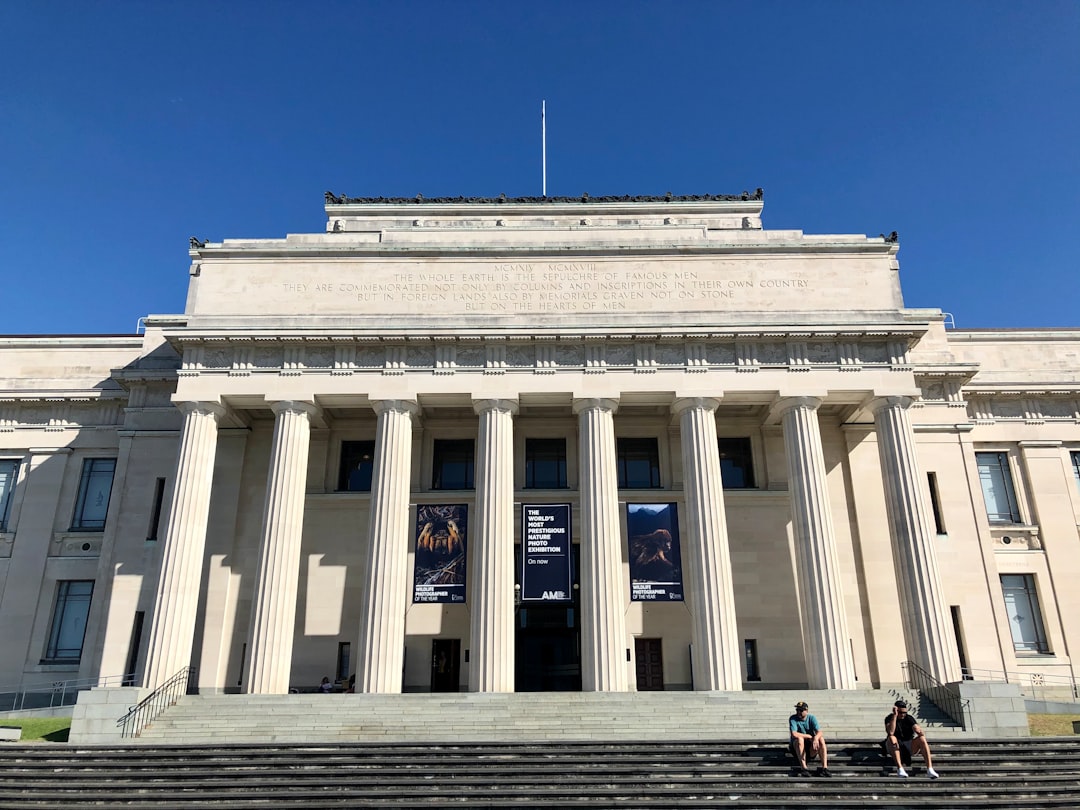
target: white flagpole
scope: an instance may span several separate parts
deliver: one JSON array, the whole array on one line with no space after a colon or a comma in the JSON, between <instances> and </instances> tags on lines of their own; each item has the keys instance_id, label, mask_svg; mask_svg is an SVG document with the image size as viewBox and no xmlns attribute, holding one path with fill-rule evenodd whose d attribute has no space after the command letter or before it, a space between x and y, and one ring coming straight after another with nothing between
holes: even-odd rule
<instances>
[{"instance_id":1,"label":"white flagpole","mask_svg":"<svg viewBox=\"0 0 1080 810\"><path fill-rule=\"evenodd\" d=\"M546 197L546 100L542 100L542 110L541 114L542 126L542 196Z\"/></svg>"}]
</instances>

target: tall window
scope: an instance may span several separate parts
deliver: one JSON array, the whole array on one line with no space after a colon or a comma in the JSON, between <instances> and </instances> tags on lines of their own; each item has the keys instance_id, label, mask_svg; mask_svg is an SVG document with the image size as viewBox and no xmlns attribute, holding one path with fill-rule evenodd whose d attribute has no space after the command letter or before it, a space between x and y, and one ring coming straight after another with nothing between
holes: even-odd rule
<instances>
[{"instance_id":1,"label":"tall window","mask_svg":"<svg viewBox=\"0 0 1080 810\"><path fill-rule=\"evenodd\" d=\"M553 439L541 438L525 438L525 488L559 489L567 487L566 439L562 438Z\"/></svg>"},{"instance_id":2,"label":"tall window","mask_svg":"<svg viewBox=\"0 0 1080 810\"><path fill-rule=\"evenodd\" d=\"M432 488L438 490L462 490L474 488L474 443L473 439L455 440L441 440L435 439L433 447L433 475Z\"/></svg>"},{"instance_id":3,"label":"tall window","mask_svg":"<svg viewBox=\"0 0 1080 810\"><path fill-rule=\"evenodd\" d=\"M45 661L63 663L78 662L81 656L88 614L93 591L93 581L59 581L57 595Z\"/></svg>"},{"instance_id":4,"label":"tall window","mask_svg":"<svg viewBox=\"0 0 1080 810\"><path fill-rule=\"evenodd\" d=\"M618 438L616 442L618 488L660 488L660 481L658 443L656 438Z\"/></svg>"},{"instance_id":5,"label":"tall window","mask_svg":"<svg viewBox=\"0 0 1080 810\"><path fill-rule=\"evenodd\" d=\"M71 530L98 531L104 529L111 493L116 460L111 459L85 459L83 466L78 497L72 523Z\"/></svg>"},{"instance_id":6,"label":"tall window","mask_svg":"<svg viewBox=\"0 0 1080 810\"><path fill-rule=\"evenodd\" d=\"M1039 605L1034 575L1028 574L1000 575L1003 593L1015 650L1019 652L1036 653L1045 653L1049 651Z\"/></svg>"},{"instance_id":7,"label":"tall window","mask_svg":"<svg viewBox=\"0 0 1080 810\"><path fill-rule=\"evenodd\" d=\"M1008 460L1008 454L1004 452L983 452L975 454L988 517L991 523L1020 523L1020 515Z\"/></svg>"},{"instance_id":8,"label":"tall window","mask_svg":"<svg viewBox=\"0 0 1080 810\"><path fill-rule=\"evenodd\" d=\"M1071 456L1072 466L1075 478L1077 482L1077 486L1080 487L1080 451L1072 451Z\"/></svg>"},{"instance_id":9,"label":"tall window","mask_svg":"<svg viewBox=\"0 0 1080 810\"><path fill-rule=\"evenodd\" d=\"M0 459L0 531L6 531L15 487L16 474L19 463L17 459Z\"/></svg>"},{"instance_id":10,"label":"tall window","mask_svg":"<svg viewBox=\"0 0 1080 810\"><path fill-rule=\"evenodd\" d=\"M369 492L371 488L375 441L343 441L341 447L341 456L338 487L338 491L363 492Z\"/></svg>"},{"instance_id":11,"label":"tall window","mask_svg":"<svg viewBox=\"0 0 1080 810\"><path fill-rule=\"evenodd\" d=\"M747 436L737 438L718 438L718 444L723 488L728 489L754 489L755 485L751 449L751 441Z\"/></svg>"}]
</instances>

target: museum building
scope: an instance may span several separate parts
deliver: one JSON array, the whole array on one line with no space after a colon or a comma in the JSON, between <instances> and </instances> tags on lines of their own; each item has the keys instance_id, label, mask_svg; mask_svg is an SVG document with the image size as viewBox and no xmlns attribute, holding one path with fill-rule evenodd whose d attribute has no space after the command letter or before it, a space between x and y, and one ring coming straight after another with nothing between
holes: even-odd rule
<instances>
[{"instance_id":1,"label":"museum building","mask_svg":"<svg viewBox=\"0 0 1080 810\"><path fill-rule=\"evenodd\" d=\"M1075 683L1074 653L1080 646L1080 330L960 330L939 310L904 307L896 236L820 235L763 228L761 191L736 195L575 198L349 198L326 194L326 232L273 239L191 240L188 299L182 315L150 315L138 335L0 337L0 691L82 678L154 687L191 665L199 692L283 693L314 688L324 676L356 692L854 689L900 683L908 661L945 683L972 674L1028 673Z\"/></svg>"}]
</instances>

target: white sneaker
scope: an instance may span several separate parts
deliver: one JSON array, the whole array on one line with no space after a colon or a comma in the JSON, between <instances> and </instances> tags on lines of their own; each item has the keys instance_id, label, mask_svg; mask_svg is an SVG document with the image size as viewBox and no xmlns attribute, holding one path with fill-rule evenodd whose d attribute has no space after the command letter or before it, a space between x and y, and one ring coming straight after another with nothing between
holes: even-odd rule
<instances>
[{"instance_id":1,"label":"white sneaker","mask_svg":"<svg viewBox=\"0 0 1080 810\"><path fill-rule=\"evenodd\" d=\"M939 774L932 768L927 768L927 775L929 779L935 779L939 778Z\"/></svg>"},{"instance_id":2,"label":"white sneaker","mask_svg":"<svg viewBox=\"0 0 1080 810\"><path fill-rule=\"evenodd\" d=\"M897 769L897 777L902 778L908 778L908 774L902 766Z\"/></svg>"}]
</instances>

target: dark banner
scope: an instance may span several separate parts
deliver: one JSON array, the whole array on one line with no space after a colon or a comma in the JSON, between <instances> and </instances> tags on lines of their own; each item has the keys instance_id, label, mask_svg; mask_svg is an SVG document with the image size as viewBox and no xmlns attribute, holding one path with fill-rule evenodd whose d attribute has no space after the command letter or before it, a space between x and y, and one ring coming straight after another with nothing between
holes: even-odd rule
<instances>
[{"instance_id":1,"label":"dark banner","mask_svg":"<svg viewBox=\"0 0 1080 810\"><path fill-rule=\"evenodd\" d=\"M542 505L529 504L522 506L522 552L521 601L572 601L570 504Z\"/></svg>"},{"instance_id":2,"label":"dark banner","mask_svg":"<svg viewBox=\"0 0 1080 810\"><path fill-rule=\"evenodd\" d=\"M453 505L418 505L417 512L413 603L464 603L466 598L466 554L468 521L466 504ZM368 576L378 576L376 572Z\"/></svg>"},{"instance_id":3,"label":"dark banner","mask_svg":"<svg viewBox=\"0 0 1080 810\"><path fill-rule=\"evenodd\" d=\"M680 539L676 504L628 504L627 509L627 524L632 601L683 601Z\"/></svg>"}]
</instances>

